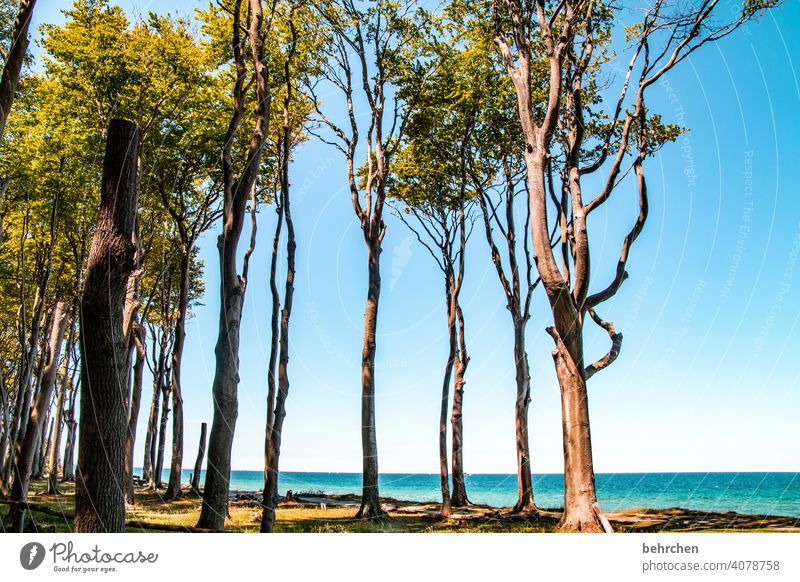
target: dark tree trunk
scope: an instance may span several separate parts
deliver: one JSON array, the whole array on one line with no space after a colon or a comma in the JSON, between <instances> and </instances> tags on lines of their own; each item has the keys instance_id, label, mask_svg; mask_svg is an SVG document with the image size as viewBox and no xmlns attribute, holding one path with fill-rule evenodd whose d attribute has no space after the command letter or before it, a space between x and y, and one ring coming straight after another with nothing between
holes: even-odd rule
<instances>
[{"instance_id":1,"label":"dark tree trunk","mask_svg":"<svg viewBox=\"0 0 800 582\"><path fill-rule=\"evenodd\" d=\"M448 516L452 514L449 480L447 441L447 426L449 403L449 392L456 355L458 347L457 340L456 316L453 297L453 274L451 268L446 268L445 273L445 297L446 303L449 347L443 380L440 407L438 438L440 475L440 484L442 499L442 516Z\"/></svg>"},{"instance_id":2,"label":"dark tree trunk","mask_svg":"<svg viewBox=\"0 0 800 582\"><path fill-rule=\"evenodd\" d=\"M7 54L0 81L0 140L4 134L5 125L13 103L20 74L25 58L29 44L28 31L36 0L21 0L11 35L11 45Z\"/></svg>"},{"instance_id":3,"label":"dark tree trunk","mask_svg":"<svg viewBox=\"0 0 800 582\"><path fill-rule=\"evenodd\" d=\"M380 240L372 239L368 241L368 290L364 321L364 342L362 356L362 458L363 464L362 501L357 517L362 518L377 518L385 515L380 503L377 439L375 417L375 383L374 374L375 368L377 319L381 286L380 263L381 246Z\"/></svg>"},{"instance_id":4,"label":"dark tree trunk","mask_svg":"<svg viewBox=\"0 0 800 582\"><path fill-rule=\"evenodd\" d=\"M200 496L200 474L201 472L206 449L207 423L203 422L201 425L201 432L199 442L198 451L194 467L194 471L192 475L191 488L192 493Z\"/></svg>"},{"instance_id":5,"label":"dark tree trunk","mask_svg":"<svg viewBox=\"0 0 800 582\"><path fill-rule=\"evenodd\" d=\"M170 409L170 387L166 384L162 387L161 410L161 414L158 433L157 455L155 461L153 475L151 479L155 489L161 488L162 486L164 456L165 456L168 420Z\"/></svg>"},{"instance_id":6,"label":"dark tree trunk","mask_svg":"<svg viewBox=\"0 0 800 582\"><path fill-rule=\"evenodd\" d=\"M36 455L34 458L33 468L31 476L32 480L39 480L43 478L45 463L47 456L48 448L53 436L53 422L50 416L49 409L44 421L40 428L40 437ZM48 427L49 425L49 430L43 430Z\"/></svg>"},{"instance_id":7,"label":"dark tree trunk","mask_svg":"<svg viewBox=\"0 0 800 582\"><path fill-rule=\"evenodd\" d=\"M465 507L470 504L467 494L465 482L463 460L463 397L466 371L469 361L466 345L463 314L457 297L455 303L459 332L459 352L454 363L454 380L453 401L451 419L452 441L452 473L453 487L451 503L453 507Z\"/></svg>"},{"instance_id":8,"label":"dark tree trunk","mask_svg":"<svg viewBox=\"0 0 800 582\"><path fill-rule=\"evenodd\" d=\"M172 370L172 393L173 413L172 436L172 451L169 480L164 499L169 500L175 499L181 495L181 477L183 454L183 404L181 382L181 368L182 358L185 341L185 322L189 305L190 271L193 241L189 240L182 253L178 314L175 326L174 339L171 364Z\"/></svg>"},{"instance_id":9,"label":"dark tree trunk","mask_svg":"<svg viewBox=\"0 0 800 582\"><path fill-rule=\"evenodd\" d=\"M160 408L160 389L154 386L146 434L145 437L144 454L142 480L148 483L148 485L152 484L153 471L154 463L152 454L155 449L155 445L158 419L158 412Z\"/></svg>"},{"instance_id":10,"label":"dark tree trunk","mask_svg":"<svg viewBox=\"0 0 800 582\"><path fill-rule=\"evenodd\" d=\"M227 130L221 158L224 184L223 230L217 241L220 258L220 307L219 332L215 350L216 366L212 389L214 415L209 436L207 467L202 506L198 527L222 531L227 510L233 439L238 411L239 355L239 335L247 276L247 263L245 259L241 278L237 268L237 253L247 207L247 199L253 194L260 169L263 147L269 131L269 112L271 95L268 80L268 70L264 61L264 35L266 29L261 0L249 0L249 24L247 35L250 44L256 102L254 131L250 140L245 164L238 178L234 178L232 147L244 113L244 79L250 77L242 47L241 0L235 3L233 14L233 44L234 61L238 73L233 90L234 111ZM245 255L248 259L255 243L254 236Z\"/></svg>"},{"instance_id":11,"label":"dark tree trunk","mask_svg":"<svg viewBox=\"0 0 800 582\"><path fill-rule=\"evenodd\" d=\"M35 454L40 445L41 432L44 431L47 412L50 406L57 373L61 349L64 337L68 313L68 305L59 302L55 305L47 362L44 370L40 389L30 415L24 435L17 448L16 455L16 470L11 495L11 499L21 504L26 504ZM24 531L25 517L24 505L11 505L9 512L12 530L20 533Z\"/></svg>"},{"instance_id":12,"label":"dark tree trunk","mask_svg":"<svg viewBox=\"0 0 800 582\"><path fill-rule=\"evenodd\" d=\"M133 380L128 418L127 430L125 442L125 466L126 500L128 504L134 504L134 485L133 481L134 459L134 450L141 400L144 367L146 355L145 336L145 328L136 322L132 329L132 336L131 341L135 344L136 356L133 368Z\"/></svg>"},{"instance_id":13,"label":"dark tree trunk","mask_svg":"<svg viewBox=\"0 0 800 582\"><path fill-rule=\"evenodd\" d=\"M281 218L285 218L287 233L286 249L287 265L283 308L280 317L279 338L274 335L275 329L273 325L272 354L275 354L276 340L278 340L278 360L277 364L278 388L273 408L271 401L267 411L272 408L272 415L268 421L267 461L261 529L261 533L271 533L274 527L278 497L279 465L282 429L286 413L286 401L289 390L288 363L289 359L289 325L293 304L296 245L294 225L292 218L289 191L290 130L289 107L292 96L291 89L290 64L295 45L293 41L285 67L285 84L287 88L283 111L284 117L281 152L282 156L280 204L278 224L276 228L275 240L276 244L280 234ZM275 278L275 263L273 259L270 279L273 292L276 287ZM295 29L292 21L291 27L294 41ZM269 391L274 393L274 378ZM273 302L278 297L273 293ZM274 375L274 367L269 372Z\"/></svg>"},{"instance_id":14,"label":"dark tree trunk","mask_svg":"<svg viewBox=\"0 0 800 582\"><path fill-rule=\"evenodd\" d=\"M123 311L127 281L133 270L134 248L132 240L137 203L137 172L140 129L132 122L114 118L109 124L104 165L100 211L87 265L81 305L80 336L82 360L82 380L78 469L75 496L75 516L73 527L75 532L123 532L125 527L124 478L124 445L127 422L126 384L127 370L122 365L126 360L126 346L122 328Z\"/></svg>"}]
</instances>

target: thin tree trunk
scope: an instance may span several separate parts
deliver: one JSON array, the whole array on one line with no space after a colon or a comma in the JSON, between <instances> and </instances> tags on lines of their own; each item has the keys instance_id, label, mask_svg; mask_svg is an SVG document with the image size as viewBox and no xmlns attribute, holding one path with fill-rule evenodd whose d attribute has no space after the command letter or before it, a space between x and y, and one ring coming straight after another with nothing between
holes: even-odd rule
<instances>
[{"instance_id":1,"label":"thin tree trunk","mask_svg":"<svg viewBox=\"0 0 800 582\"><path fill-rule=\"evenodd\" d=\"M58 494L58 475L63 419L65 409L67 389L69 382L69 367L76 329L77 317L74 317L70 328L65 355L62 363L59 388L56 401L54 423L54 433L50 447L48 462L48 481L47 494L52 495ZM78 306L74 304L73 314L77 312Z\"/></svg>"},{"instance_id":2,"label":"thin tree trunk","mask_svg":"<svg viewBox=\"0 0 800 582\"><path fill-rule=\"evenodd\" d=\"M525 347L524 324L515 321L514 340L514 350L517 391L515 405L515 425L518 477L518 499L513 509L514 512L537 512L533 497L531 468L528 432L528 411L530 400L530 377L527 354Z\"/></svg>"},{"instance_id":3,"label":"thin tree trunk","mask_svg":"<svg viewBox=\"0 0 800 582\"><path fill-rule=\"evenodd\" d=\"M48 354L48 359L43 375L41 387L31 412L23 438L17 447L16 456L16 471L11 494L11 499L21 504L25 503L27 499L35 453L40 443L41 432L44 428L44 421L51 402L68 315L68 306L60 302L55 305ZM24 505L12 505L9 514L12 530L20 533L24 530L25 516Z\"/></svg>"},{"instance_id":4,"label":"thin tree trunk","mask_svg":"<svg viewBox=\"0 0 800 582\"><path fill-rule=\"evenodd\" d=\"M454 362L454 380L453 401L451 419L452 441L452 473L453 487L451 503L453 507L465 507L470 504L467 494L464 475L463 454L463 399L464 387L466 382L465 377L469 359L466 348L466 342L464 334L464 319L460 304L456 297L455 306L458 324L459 346L458 353Z\"/></svg>"},{"instance_id":5,"label":"thin tree trunk","mask_svg":"<svg viewBox=\"0 0 800 582\"><path fill-rule=\"evenodd\" d=\"M75 466L74 459L75 446L77 439L77 422L75 419L75 411L77 396L79 392L81 382L79 377L76 383L71 383L73 387L70 397L70 404L69 413L67 416L66 426L68 427L67 440L64 456L62 482L71 482L75 480L75 474L74 470Z\"/></svg>"},{"instance_id":6,"label":"thin tree trunk","mask_svg":"<svg viewBox=\"0 0 800 582\"><path fill-rule=\"evenodd\" d=\"M152 483L153 469L154 465L152 452L155 448L155 440L156 428L158 420L158 412L160 408L160 389L154 385L154 388L152 397L150 410L145 438L142 480L148 483L149 487Z\"/></svg>"},{"instance_id":7,"label":"thin tree trunk","mask_svg":"<svg viewBox=\"0 0 800 582\"><path fill-rule=\"evenodd\" d=\"M13 103L20 74L25 58L29 44L28 32L33 11L37 0L21 0L12 31L11 40L11 45L7 54L0 81L0 139L2 139L8 116Z\"/></svg>"},{"instance_id":8,"label":"thin tree trunk","mask_svg":"<svg viewBox=\"0 0 800 582\"><path fill-rule=\"evenodd\" d=\"M50 445L52 443L54 422L52 418L50 418L50 412L48 409L47 421L42 427L50 426L49 427L48 431L42 430L40 436L40 444L38 449L38 453L34 461L34 467L31 478L35 480L39 480L43 478L45 466Z\"/></svg>"},{"instance_id":9,"label":"thin tree trunk","mask_svg":"<svg viewBox=\"0 0 800 582\"><path fill-rule=\"evenodd\" d=\"M125 470L126 492L126 501L129 505L134 503L134 488L133 477L135 440L136 436L141 399L144 367L146 354L145 338L145 328L141 324L135 323L132 330L132 338L136 351L136 357L133 368L133 380L128 418L127 430L125 442Z\"/></svg>"},{"instance_id":10,"label":"thin tree trunk","mask_svg":"<svg viewBox=\"0 0 800 582\"><path fill-rule=\"evenodd\" d=\"M203 422L201 425L201 430L198 448L198 451L194 467L194 471L192 475L191 490L195 495L200 495L200 474L202 470L203 461L205 456L207 431L207 423Z\"/></svg>"},{"instance_id":11,"label":"thin tree trunk","mask_svg":"<svg viewBox=\"0 0 800 582\"><path fill-rule=\"evenodd\" d=\"M172 368L172 393L173 413L172 436L172 453L169 480L164 499L169 500L175 499L181 495L181 477L183 454L183 404L181 384L181 368L182 358L185 341L185 323L189 305L190 270L193 242L190 238L182 252L181 263L181 275L179 296L178 315L176 320L171 364Z\"/></svg>"},{"instance_id":12,"label":"thin tree trunk","mask_svg":"<svg viewBox=\"0 0 800 582\"><path fill-rule=\"evenodd\" d=\"M290 53L285 65L285 78L287 93L284 103L284 121L282 143L281 197L280 212L285 219L287 230L286 250L287 254L287 268L285 281L284 302L280 320L279 336L278 387L271 424L267 427L269 431L267 465L261 528L261 533L271 533L274 528L278 496L279 464L283 425L286 414L286 401L289 389L288 365L289 357L289 325L293 304L295 269L296 241L289 194L290 125L289 118L289 106L291 99L290 61L294 51L295 31L293 21L290 21L293 37ZM274 289L275 272L274 263L271 273L271 284ZM280 225L276 229L276 241L280 233ZM273 350L275 339L273 335Z\"/></svg>"},{"instance_id":13,"label":"thin tree trunk","mask_svg":"<svg viewBox=\"0 0 800 582\"><path fill-rule=\"evenodd\" d=\"M132 122L116 119L109 123L100 212L87 265L81 307L80 335L82 360L82 380L78 470L75 494L75 516L73 527L75 532L123 532L125 527L124 478L124 444L127 425L126 380L128 371L120 365L125 362L127 348L122 328L123 311L127 281L134 268L134 248L132 239L137 203L137 169L140 129Z\"/></svg>"},{"instance_id":14,"label":"thin tree trunk","mask_svg":"<svg viewBox=\"0 0 800 582\"><path fill-rule=\"evenodd\" d=\"M162 480L164 457L165 456L168 420L170 409L170 389L169 385L164 384L162 388L161 409L161 414L159 426L157 451L152 480L155 489L162 488Z\"/></svg>"},{"instance_id":15,"label":"thin tree trunk","mask_svg":"<svg viewBox=\"0 0 800 582\"><path fill-rule=\"evenodd\" d=\"M445 271L445 296L447 311L447 318L449 347L442 386L442 394L440 404L439 429L438 436L440 475L440 484L442 499L442 515L447 517L452 514L449 480L447 441L447 426L449 403L449 391L457 349L457 339L456 316L453 298L453 289L454 283L452 269L448 267Z\"/></svg>"},{"instance_id":16,"label":"thin tree trunk","mask_svg":"<svg viewBox=\"0 0 800 582\"><path fill-rule=\"evenodd\" d=\"M375 367L377 318L381 286L380 263L381 246L379 240L368 240L368 290L364 321L364 342L362 356L362 409L361 413L362 429L362 456L363 466L362 499L360 508L357 514L359 518L378 518L385 515L380 503L377 440L375 417L375 382L374 375Z\"/></svg>"}]
</instances>

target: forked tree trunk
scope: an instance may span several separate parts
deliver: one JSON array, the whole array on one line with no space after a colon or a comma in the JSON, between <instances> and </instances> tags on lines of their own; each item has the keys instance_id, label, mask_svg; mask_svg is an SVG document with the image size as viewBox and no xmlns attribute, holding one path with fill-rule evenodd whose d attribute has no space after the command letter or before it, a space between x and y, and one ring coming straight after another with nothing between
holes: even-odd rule
<instances>
[{"instance_id":1,"label":"forked tree trunk","mask_svg":"<svg viewBox=\"0 0 800 582\"><path fill-rule=\"evenodd\" d=\"M68 315L68 306L60 302L55 305L47 361L43 374L41 386L30 415L24 435L17 448L15 465L16 470L10 499L20 504L26 504L35 454L40 444L41 432L45 429L44 422L50 405L58 368L61 349L64 337ZM24 531L25 515L24 505L11 505L9 512L12 530L20 533Z\"/></svg>"},{"instance_id":2,"label":"forked tree trunk","mask_svg":"<svg viewBox=\"0 0 800 582\"><path fill-rule=\"evenodd\" d=\"M363 480L362 485L362 501L356 517L369 519L381 517L385 515L380 503L378 457L375 415L375 381L374 374L375 368L377 319L381 286L380 263L381 246L380 240L368 240L368 290L364 321L364 342L362 356L362 404L361 419Z\"/></svg>"},{"instance_id":3,"label":"forked tree trunk","mask_svg":"<svg viewBox=\"0 0 800 582\"><path fill-rule=\"evenodd\" d=\"M80 328L82 385L77 478L75 494L75 515L73 526L75 532L123 532L125 527L124 478L124 445L127 422L126 384L127 372L122 365L126 360L126 346L122 328L123 310L127 280L133 270L134 248L132 239L137 203L137 170L140 129L134 123L114 118L109 124L104 165L100 210L87 265L81 304L81 323Z\"/></svg>"},{"instance_id":4,"label":"forked tree trunk","mask_svg":"<svg viewBox=\"0 0 800 582\"><path fill-rule=\"evenodd\" d=\"M127 431L125 441L125 466L126 500L128 504L134 504L134 484L133 480L135 440L136 436L141 399L144 367L146 354L145 339L145 329L141 324L133 323L131 340L134 344L136 355L133 370L131 397L128 418Z\"/></svg>"},{"instance_id":5,"label":"forked tree trunk","mask_svg":"<svg viewBox=\"0 0 800 582\"><path fill-rule=\"evenodd\" d=\"M200 475L205 455L207 431L207 423L203 422L201 425L201 430L197 455L194 467L194 471L192 475L191 488L192 493L200 496Z\"/></svg>"},{"instance_id":6,"label":"forked tree trunk","mask_svg":"<svg viewBox=\"0 0 800 582\"><path fill-rule=\"evenodd\" d=\"M171 386L173 409L172 438L172 451L169 480L164 499L169 500L175 499L181 495L181 477L183 454L183 438L184 434L183 419L183 405L181 381L181 368L182 358L185 341L185 322L189 305L190 270L193 242L191 242L183 250L181 260L181 275L179 297L178 314L176 322L171 364L172 370Z\"/></svg>"},{"instance_id":7,"label":"forked tree trunk","mask_svg":"<svg viewBox=\"0 0 800 582\"><path fill-rule=\"evenodd\" d=\"M530 375L524 336L524 325L515 321L514 344L514 350L517 391L515 405L515 425L518 477L518 499L513 509L514 512L537 512L533 497L528 428L528 411L530 400Z\"/></svg>"}]
</instances>

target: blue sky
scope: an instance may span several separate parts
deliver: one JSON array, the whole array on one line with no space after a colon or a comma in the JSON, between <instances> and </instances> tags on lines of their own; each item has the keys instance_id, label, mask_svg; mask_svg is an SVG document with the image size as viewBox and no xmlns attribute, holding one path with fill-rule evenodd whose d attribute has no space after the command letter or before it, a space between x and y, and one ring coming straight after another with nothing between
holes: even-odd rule
<instances>
[{"instance_id":1,"label":"blue sky","mask_svg":"<svg viewBox=\"0 0 800 582\"><path fill-rule=\"evenodd\" d=\"M800 343L800 204L796 184L796 166L800 145L800 88L796 66L800 61L800 4L790 0L785 6L688 60L649 93L649 107L692 130L647 161L651 216L629 263L630 279L601 312L625 335L622 353L614 365L590 380L590 398L595 465L597 472L800 470L800 369L796 364ZM291 333L290 391L281 460L283 470L360 471L360 356L366 281L366 252L350 203L342 156L327 145L311 142L298 151L292 171L294 216L298 235L297 282ZM383 280L376 370L378 439L381 472L437 472L439 391L447 344L441 277L433 261L399 221L389 217L383 257ZM514 380L510 321L481 231L472 236L463 298L471 360L465 394L465 465L467 472L514 473ZM253 261L242 329L240 408L233 455L233 469L261 469L269 337L268 265L273 212L261 212L258 245ZM211 422L211 387L218 316L218 263L213 232L201 241L207 293L189 324L184 365L186 468L192 464L201 421ZM550 315L542 294L537 292L528 338L532 377L531 440L534 473L562 471L560 401L550 354L552 342L543 330ZM592 219L594 288L609 281L622 238L638 212L633 187L625 187ZM198 2L120 2L127 10L174 9L189 15ZM61 0L37 6L36 22L58 22L68 2ZM593 357L607 351L607 335L587 332L587 353ZM141 437L135 458L141 463ZM150 390L146 385L143 402L149 402ZM146 403L139 425L146 422Z\"/></svg>"}]
</instances>

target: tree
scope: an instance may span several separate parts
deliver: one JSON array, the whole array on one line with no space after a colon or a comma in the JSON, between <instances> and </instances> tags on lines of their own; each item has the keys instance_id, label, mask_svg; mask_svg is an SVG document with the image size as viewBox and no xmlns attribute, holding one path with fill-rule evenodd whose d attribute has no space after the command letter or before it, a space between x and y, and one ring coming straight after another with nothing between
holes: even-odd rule
<instances>
[{"instance_id":1,"label":"tree","mask_svg":"<svg viewBox=\"0 0 800 582\"><path fill-rule=\"evenodd\" d=\"M282 122L274 132L275 168L277 180L277 190L272 197L277 215L270 267L270 289L272 300L270 357L268 367L267 421L265 431L265 478L261 532L269 533L273 532L278 494L279 467L282 432L289 389L288 363L289 359L289 325L293 306L296 248L296 236L291 210L290 185L290 165L294 149L307 138L304 130L312 110L308 97L299 88L314 70L312 63L318 55L320 37L308 25L304 32L298 33L296 20L310 21L314 13L293 1L278 9L274 38L278 46L272 49L282 57L283 73L280 84L273 89L280 98ZM286 227L285 255L286 269L282 306L277 277L279 247L284 223Z\"/></svg>"},{"instance_id":2,"label":"tree","mask_svg":"<svg viewBox=\"0 0 800 582\"><path fill-rule=\"evenodd\" d=\"M364 320L364 335L361 378L362 500L357 516L368 519L381 518L386 514L380 506L377 436L375 421L375 381L376 335L381 284L380 259L386 227L383 217L387 194L387 182L390 166L408 111L402 98L391 90L392 74L399 65L412 6L406 3L379 2L363 7L349 0L321 4L316 7L329 35L320 78L347 103L347 126L341 126L322 111L313 86L311 90L320 121L333 133L332 139L323 138L345 156L349 188L353 209L360 226L367 249L368 286ZM366 149L364 164L360 168L356 159L359 146ZM364 115L355 110L360 106L365 108Z\"/></svg>"},{"instance_id":3,"label":"tree","mask_svg":"<svg viewBox=\"0 0 800 582\"><path fill-rule=\"evenodd\" d=\"M718 0L704 0L676 7L657 0L645 10L643 21L626 29L632 55L619 97L611 111L605 112L592 96L609 61L606 49L612 33L613 20L620 7L613 3L568 0L561 2L507 0L493 3L495 38L515 90L522 131L531 214L531 231L535 263L550 304L554 324L546 329L554 340L553 358L561 392L565 470L565 497L560 529L580 531L611 530L597 502L592 456L586 380L616 360L623 337L595 311L599 305L614 296L627 276L626 267L632 245L642 231L649 211L643 161L665 143L675 139L681 129L662 123L659 114L650 114L646 106L646 90L701 46L719 40L778 2L771 0L746 0L739 15L730 20L719 19ZM592 293L588 215L605 203L631 170L639 193L639 214L623 242L618 264L609 284ZM586 364L583 341L583 324L587 315L610 335L610 351L592 364ZM584 177L601 171L607 173L600 189L593 198L584 196ZM560 232L561 266L551 245L551 222ZM537 102L533 96L539 87L546 89L544 99ZM555 216L548 221L548 202ZM560 180L560 188L554 185L556 175Z\"/></svg>"},{"instance_id":4,"label":"tree","mask_svg":"<svg viewBox=\"0 0 800 582\"><path fill-rule=\"evenodd\" d=\"M232 445L237 415L239 333L244 295L246 290L249 258L253 250L254 239L246 252L240 276L237 266L238 243L242 233L248 200L255 206L255 193L265 141L269 132L270 90L268 65L265 61L264 40L269 33L272 14L265 20L261 0L249 0L249 9L242 19L242 0L234 0L222 6L230 14L232 55L234 71L233 92L233 111L222 146L223 228L218 240L221 280L221 300L219 333L215 349L216 368L212 388L214 411L208 446L208 466L198 527L223 530L228 497ZM248 60L243 50L247 44L250 48L250 60L255 90L255 116L253 129L243 163L237 173L234 156L235 139L243 122L246 95L249 88ZM241 30L246 26L245 39ZM255 208L251 219L255 223Z\"/></svg>"},{"instance_id":5,"label":"tree","mask_svg":"<svg viewBox=\"0 0 800 582\"><path fill-rule=\"evenodd\" d=\"M401 92L417 93L414 110L409 115L400 149L392 166L391 187L392 197L401 202L396 214L428 251L442 273L444 281L444 301L449 345L444 370L439 421L439 460L443 515L449 515L452 507L463 507L469 504L465 483L463 461L463 398L466 371L469 361L466 344L464 314L459 300L465 273L466 244L472 229L471 211L474 206L474 192L468 174L468 154L474 122L471 108L474 104L470 61L455 47L457 35L452 33L444 22L437 33L452 34L443 40L432 35L420 41L419 51L434 63L423 83L413 74L401 83ZM453 401L450 422L452 433L452 495L449 484L447 430L451 381L453 385Z\"/></svg>"},{"instance_id":6,"label":"tree","mask_svg":"<svg viewBox=\"0 0 800 582\"><path fill-rule=\"evenodd\" d=\"M101 195L100 212L89 255L81 300L80 341L82 356L81 378L82 382L78 469L75 496L75 515L73 526L75 532L124 532L124 443L127 426L124 382L128 370L120 364L125 362L126 341L122 333L122 318L127 280L133 269L134 250L132 240L137 203L137 177L140 136L138 125L128 121L115 119L109 124Z\"/></svg>"}]
</instances>

